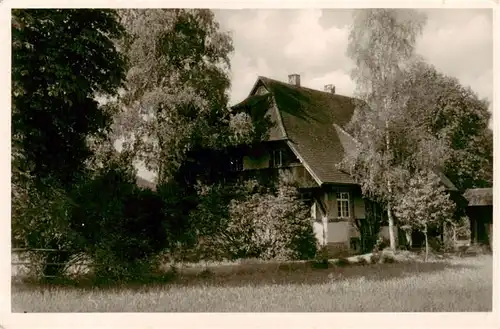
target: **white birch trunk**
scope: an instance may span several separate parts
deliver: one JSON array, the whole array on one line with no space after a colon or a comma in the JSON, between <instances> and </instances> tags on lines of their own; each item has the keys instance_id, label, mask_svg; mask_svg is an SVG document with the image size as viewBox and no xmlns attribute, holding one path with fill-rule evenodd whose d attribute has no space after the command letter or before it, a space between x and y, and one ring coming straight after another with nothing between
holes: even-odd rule
<instances>
[{"instance_id":1,"label":"white birch trunk","mask_svg":"<svg viewBox=\"0 0 500 329\"><path fill-rule=\"evenodd\" d=\"M388 225L389 229L389 235L390 249L395 250L396 248L395 238L394 233L394 221L391 210L392 206L390 200L387 204ZM387 117L385 121L386 131L386 150L388 154L390 150L389 123ZM392 196L392 188L390 179L388 179L387 182L388 191L389 197L390 199Z\"/></svg>"},{"instance_id":2,"label":"white birch trunk","mask_svg":"<svg viewBox=\"0 0 500 329\"><path fill-rule=\"evenodd\" d=\"M425 224L425 227L423 232L425 237L425 262L427 262L428 258L429 248L428 241L427 228L427 224Z\"/></svg>"}]
</instances>

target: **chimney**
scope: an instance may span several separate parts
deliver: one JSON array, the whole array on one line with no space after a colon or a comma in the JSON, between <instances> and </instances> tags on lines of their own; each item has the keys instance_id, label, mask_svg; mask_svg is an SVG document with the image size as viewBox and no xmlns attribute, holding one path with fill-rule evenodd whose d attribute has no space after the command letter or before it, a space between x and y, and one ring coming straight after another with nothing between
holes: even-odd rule
<instances>
[{"instance_id":1,"label":"chimney","mask_svg":"<svg viewBox=\"0 0 500 329\"><path fill-rule=\"evenodd\" d=\"M335 94L335 86L332 84L328 84L324 86L324 91L330 93Z\"/></svg>"},{"instance_id":2,"label":"chimney","mask_svg":"<svg viewBox=\"0 0 500 329\"><path fill-rule=\"evenodd\" d=\"M300 87L300 75L298 74L291 74L288 76L289 80L289 84L294 85Z\"/></svg>"}]
</instances>

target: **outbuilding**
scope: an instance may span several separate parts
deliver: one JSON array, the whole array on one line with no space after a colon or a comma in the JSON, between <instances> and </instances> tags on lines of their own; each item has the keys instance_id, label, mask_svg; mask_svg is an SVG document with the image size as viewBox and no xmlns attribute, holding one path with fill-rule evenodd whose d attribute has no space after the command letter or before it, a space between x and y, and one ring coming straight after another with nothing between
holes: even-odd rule
<instances>
[{"instance_id":1,"label":"outbuilding","mask_svg":"<svg viewBox=\"0 0 500 329\"><path fill-rule=\"evenodd\" d=\"M493 188L476 188L466 190L464 194L465 199L468 201L467 214L470 220L471 234L471 244L478 244L489 245L492 250L493 246Z\"/></svg>"}]
</instances>

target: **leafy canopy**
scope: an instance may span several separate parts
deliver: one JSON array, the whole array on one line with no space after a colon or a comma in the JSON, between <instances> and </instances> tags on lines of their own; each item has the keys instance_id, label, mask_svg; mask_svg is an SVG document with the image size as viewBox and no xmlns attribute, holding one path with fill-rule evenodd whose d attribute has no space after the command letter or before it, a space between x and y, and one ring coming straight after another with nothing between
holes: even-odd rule
<instances>
[{"instance_id":1,"label":"leafy canopy","mask_svg":"<svg viewBox=\"0 0 500 329\"><path fill-rule=\"evenodd\" d=\"M357 87L356 92L360 100L356 106L356 110L347 129L358 142L358 151L346 155L343 165L361 185L364 194L378 201L388 202L394 194L394 185L402 181L406 165L396 160L400 152L395 141L403 137L401 124L405 118L404 107L406 99L398 82L408 64L414 57L416 38L421 32L427 18L415 10L386 9L357 10L353 15L354 21L350 32L347 54L354 62L356 66L351 73ZM408 144L414 146L413 142Z\"/></svg>"},{"instance_id":2,"label":"leafy canopy","mask_svg":"<svg viewBox=\"0 0 500 329\"><path fill-rule=\"evenodd\" d=\"M117 118L116 126L120 129L120 135L124 140L123 148L131 151L137 160L143 161L148 169L158 174L158 182L165 182L175 174L191 152L197 149L217 147L225 142L224 137L228 129L229 111L227 107L229 80L229 55L233 50L232 42L228 34L221 32L212 11L204 9L129 9L119 11L122 21L130 35L121 46L129 57L131 66L127 74L127 88L121 98L123 111Z\"/></svg>"},{"instance_id":3,"label":"leafy canopy","mask_svg":"<svg viewBox=\"0 0 500 329\"><path fill-rule=\"evenodd\" d=\"M125 76L125 59L115 48L112 39L121 37L125 33L114 10L76 9L14 9L12 13L12 116L13 148L18 149L23 157L17 157L15 166L32 174L37 181L54 175L66 189L84 169L86 160L91 154L86 140L88 136L102 134L111 123L109 114L100 107L95 97L115 94Z\"/></svg>"}]
</instances>

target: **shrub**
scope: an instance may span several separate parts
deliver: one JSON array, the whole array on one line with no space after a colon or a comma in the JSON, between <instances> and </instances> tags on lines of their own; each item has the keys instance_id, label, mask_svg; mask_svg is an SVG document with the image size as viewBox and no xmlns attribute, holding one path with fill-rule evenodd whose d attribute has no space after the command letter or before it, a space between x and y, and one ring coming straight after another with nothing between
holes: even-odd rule
<instances>
[{"instance_id":1,"label":"shrub","mask_svg":"<svg viewBox=\"0 0 500 329\"><path fill-rule=\"evenodd\" d=\"M378 262L381 263L395 263L396 261L396 256L394 252L390 249L384 249L382 251Z\"/></svg>"},{"instance_id":2,"label":"shrub","mask_svg":"<svg viewBox=\"0 0 500 329\"><path fill-rule=\"evenodd\" d=\"M229 223L227 231L227 235L232 237L229 247L233 255L240 257L255 257L263 259L312 259L316 253L316 240L313 230L308 208L299 200L296 188L286 183L282 183L278 186L276 194L268 193L254 193L242 201L236 200L232 201L229 208Z\"/></svg>"},{"instance_id":3,"label":"shrub","mask_svg":"<svg viewBox=\"0 0 500 329\"><path fill-rule=\"evenodd\" d=\"M380 253L373 253L370 259L370 263L372 264L376 264L380 262L381 257Z\"/></svg>"},{"instance_id":4,"label":"shrub","mask_svg":"<svg viewBox=\"0 0 500 329\"><path fill-rule=\"evenodd\" d=\"M312 261L311 264L312 268L319 269L327 269L330 265L328 259L322 258L324 259L320 259Z\"/></svg>"},{"instance_id":5,"label":"shrub","mask_svg":"<svg viewBox=\"0 0 500 329\"><path fill-rule=\"evenodd\" d=\"M443 241L438 237L431 236L433 237L429 237L428 242L430 250L436 252L442 252L445 250L445 246Z\"/></svg>"},{"instance_id":6,"label":"shrub","mask_svg":"<svg viewBox=\"0 0 500 329\"><path fill-rule=\"evenodd\" d=\"M254 181L246 181L233 185L218 184L210 187L199 186L200 201L197 207L192 213L193 221L196 221L199 233L198 251L200 258L209 258L219 260L226 258L233 259L251 258L268 259L312 259L316 253L316 243L308 208L299 200L297 190L294 186L282 182L274 191L261 187Z\"/></svg>"},{"instance_id":7,"label":"shrub","mask_svg":"<svg viewBox=\"0 0 500 329\"><path fill-rule=\"evenodd\" d=\"M487 254L491 254L491 250L489 246L489 245L476 244L472 244L472 245L465 247L463 251L461 252L462 256L474 256Z\"/></svg>"},{"instance_id":8,"label":"shrub","mask_svg":"<svg viewBox=\"0 0 500 329\"><path fill-rule=\"evenodd\" d=\"M360 256L358 257L357 258L357 264L362 265L367 265L371 263L365 258L366 257Z\"/></svg>"},{"instance_id":9,"label":"shrub","mask_svg":"<svg viewBox=\"0 0 500 329\"><path fill-rule=\"evenodd\" d=\"M95 263L95 276L102 278L107 278L111 280L121 280L136 279L143 274L150 272L151 268L155 266L155 255L168 246L168 240L165 210L162 198L156 192L137 188L135 181L135 176L118 166L111 167L88 179L75 193L75 200L78 204L73 209L72 220L73 229L79 233L81 248L87 252Z\"/></svg>"},{"instance_id":10,"label":"shrub","mask_svg":"<svg viewBox=\"0 0 500 329\"><path fill-rule=\"evenodd\" d=\"M76 236L70 226L69 215L74 203L64 190L58 185L56 180L46 179L39 184L35 184L32 177L22 175L19 171L14 171L12 179L12 218L11 229L12 245L16 247L39 248L47 248L61 250L62 252L39 253L33 252L22 255L25 259L31 262L33 266L30 270L31 275L39 276L43 275L50 276L62 275L66 263L75 251L75 244Z\"/></svg>"},{"instance_id":11,"label":"shrub","mask_svg":"<svg viewBox=\"0 0 500 329\"><path fill-rule=\"evenodd\" d=\"M345 267L350 265L351 264L348 259L342 257L340 258L339 258L335 264L340 267Z\"/></svg>"},{"instance_id":12,"label":"shrub","mask_svg":"<svg viewBox=\"0 0 500 329\"><path fill-rule=\"evenodd\" d=\"M191 210L189 216L191 221L196 228L197 239L197 243L189 249L189 257L190 261L211 260L219 260L238 258L228 250L227 245L231 244L232 238L227 231L230 222L229 213L229 206L232 200L241 200L249 194L251 194L256 186L256 182L252 181L248 181L243 184L216 184L208 186L203 184L196 185L197 197L197 204L195 208Z\"/></svg>"}]
</instances>

